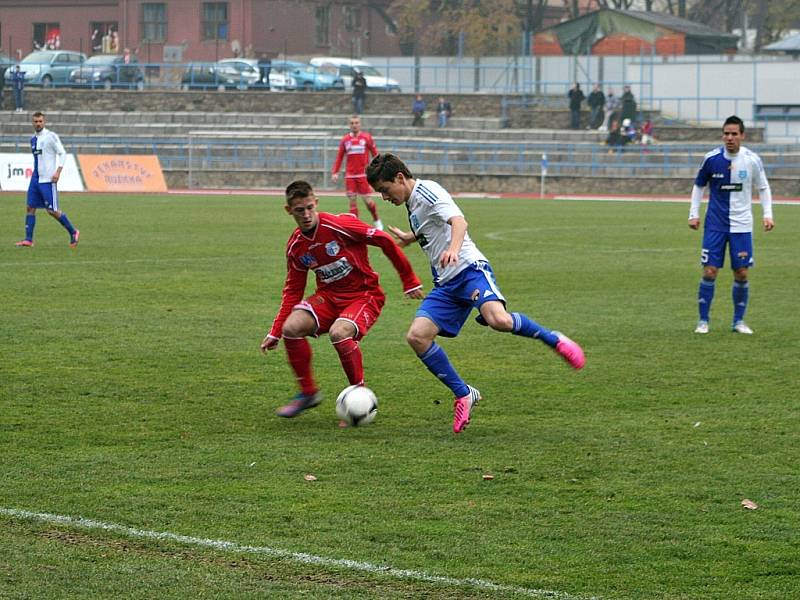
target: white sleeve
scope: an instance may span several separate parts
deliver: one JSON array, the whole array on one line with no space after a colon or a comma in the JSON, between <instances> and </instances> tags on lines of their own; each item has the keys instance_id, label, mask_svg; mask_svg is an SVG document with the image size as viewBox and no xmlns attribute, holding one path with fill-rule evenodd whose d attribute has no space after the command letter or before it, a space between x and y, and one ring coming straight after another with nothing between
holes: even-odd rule
<instances>
[{"instance_id":1,"label":"white sleeve","mask_svg":"<svg viewBox=\"0 0 800 600\"><path fill-rule=\"evenodd\" d=\"M757 175L758 179L757 184L762 211L762 218L767 219L773 219L771 189L765 173L761 159L758 156L756 161L757 171Z\"/></svg>"},{"instance_id":2,"label":"white sleeve","mask_svg":"<svg viewBox=\"0 0 800 600\"><path fill-rule=\"evenodd\" d=\"M759 188L759 196L762 209L762 217L765 219L773 219L772 206L772 201L771 190L768 184L763 188Z\"/></svg>"},{"instance_id":3,"label":"white sleeve","mask_svg":"<svg viewBox=\"0 0 800 600\"><path fill-rule=\"evenodd\" d=\"M53 133L52 138L53 145L56 152L57 158L56 167L63 167L66 161L66 153L65 149L62 144L58 135L54 134Z\"/></svg>"},{"instance_id":4,"label":"white sleeve","mask_svg":"<svg viewBox=\"0 0 800 600\"><path fill-rule=\"evenodd\" d=\"M704 188L694 185L692 191L690 208L689 215L689 219L699 219L699 211L704 192Z\"/></svg>"}]
</instances>

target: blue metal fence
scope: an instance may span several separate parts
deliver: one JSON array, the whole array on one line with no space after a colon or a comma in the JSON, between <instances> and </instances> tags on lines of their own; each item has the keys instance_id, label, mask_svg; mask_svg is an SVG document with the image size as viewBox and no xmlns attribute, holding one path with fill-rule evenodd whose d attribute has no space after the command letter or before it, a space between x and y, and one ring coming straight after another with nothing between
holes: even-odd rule
<instances>
[{"instance_id":1,"label":"blue metal fence","mask_svg":"<svg viewBox=\"0 0 800 600\"><path fill-rule=\"evenodd\" d=\"M398 153L414 170L471 174L539 175L543 154L548 156L548 175L580 174L585 175L685 177L697 168L710 148L709 144L678 144L630 145L620 149L611 149L603 144L544 142L482 142L388 139L381 144L384 150ZM335 156L336 139L321 137L246 139L196 136L192 138L130 138L121 143L117 137L63 138L67 152L76 153L153 154L158 156L163 167L168 170L237 169L304 170L328 173ZM800 153L795 145L758 144L752 147L763 157L768 176L787 177L800 175ZM0 136L0 144L8 151L26 153L30 151L27 143L19 139Z\"/></svg>"}]
</instances>

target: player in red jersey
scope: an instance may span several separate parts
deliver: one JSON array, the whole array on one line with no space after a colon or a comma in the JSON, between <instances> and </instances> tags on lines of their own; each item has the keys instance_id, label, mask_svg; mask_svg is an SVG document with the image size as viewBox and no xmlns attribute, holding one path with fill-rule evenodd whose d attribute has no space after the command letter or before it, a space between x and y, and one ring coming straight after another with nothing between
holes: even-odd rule
<instances>
[{"instance_id":1,"label":"player in red jersey","mask_svg":"<svg viewBox=\"0 0 800 600\"><path fill-rule=\"evenodd\" d=\"M350 132L345 135L340 142L336 159L332 169L332 179L334 183L338 181L340 168L346 154L346 163L345 178L346 192L349 202L349 212L358 216L357 198L360 195L371 214L376 228L382 230L383 226L378 216L376 204L370 196L373 191L367 181L365 171L371 159L379 153L372 137L369 133L361 130L361 121L359 115L353 115L350 119Z\"/></svg>"},{"instance_id":2,"label":"player in red jersey","mask_svg":"<svg viewBox=\"0 0 800 600\"><path fill-rule=\"evenodd\" d=\"M277 411L278 416L293 417L321 402L322 396L314 379L311 366L312 349L306 337L327 333L339 356L350 385L363 384L364 375L361 351L358 342L368 331L380 315L385 299L378 276L368 261L368 245L379 247L390 261L400 276L405 296L416 299L424 298L420 281L403 252L388 234L364 223L351 214L336 215L317 211L318 201L309 183L297 180L286 188L286 211L298 223L287 244L287 273L280 309L261 345L262 352L275 349L283 337L288 359L301 390L290 402ZM317 285L315 293L303 300L309 269L315 272Z\"/></svg>"}]
</instances>

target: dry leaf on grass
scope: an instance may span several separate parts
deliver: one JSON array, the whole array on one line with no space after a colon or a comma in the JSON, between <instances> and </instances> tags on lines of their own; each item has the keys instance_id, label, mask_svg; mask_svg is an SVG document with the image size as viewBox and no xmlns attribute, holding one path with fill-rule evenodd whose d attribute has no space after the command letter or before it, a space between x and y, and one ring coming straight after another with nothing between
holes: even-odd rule
<instances>
[{"instance_id":1,"label":"dry leaf on grass","mask_svg":"<svg viewBox=\"0 0 800 600\"><path fill-rule=\"evenodd\" d=\"M756 503L749 499L744 499L741 501L741 505L745 508L750 510L754 510L758 508L758 506Z\"/></svg>"},{"instance_id":2,"label":"dry leaf on grass","mask_svg":"<svg viewBox=\"0 0 800 600\"><path fill-rule=\"evenodd\" d=\"M315 476L312 474L308 474L304 475L304 480L312 482L317 480L316 476Z\"/></svg>"}]
</instances>

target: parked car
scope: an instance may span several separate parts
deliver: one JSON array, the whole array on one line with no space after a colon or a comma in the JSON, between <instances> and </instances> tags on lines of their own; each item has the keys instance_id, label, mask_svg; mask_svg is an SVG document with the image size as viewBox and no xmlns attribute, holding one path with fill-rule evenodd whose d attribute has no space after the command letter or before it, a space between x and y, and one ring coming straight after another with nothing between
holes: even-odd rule
<instances>
[{"instance_id":1,"label":"parked car","mask_svg":"<svg viewBox=\"0 0 800 600\"><path fill-rule=\"evenodd\" d=\"M342 78L322 68L315 67L307 63L295 61L273 61L271 65L272 71L281 73L290 78L294 79L296 85L296 89L305 91L340 90L344 90L345 86Z\"/></svg>"},{"instance_id":2,"label":"parked car","mask_svg":"<svg viewBox=\"0 0 800 600\"><path fill-rule=\"evenodd\" d=\"M181 80L181 88L186 89L216 89L220 87L228 89L256 89L260 87L265 87L262 81L262 74L257 59L224 59L215 63L191 64L183 74ZM294 89L295 85L294 80L281 73L271 70L269 76L270 88L275 90Z\"/></svg>"},{"instance_id":3,"label":"parked car","mask_svg":"<svg viewBox=\"0 0 800 600\"><path fill-rule=\"evenodd\" d=\"M356 70L363 74L367 82L368 90L391 92L401 92L400 85L396 80L383 75L374 67L365 61L334 57L315 57L309 61L311 65L334 74L342 79L346 88L350 89L352 85L353 75Z\"/></svg>"},{"instance_id":4,"label":"parked car","mask_svg":"<svg viewBox=\"0 0 800 600\"><path fill-rule=\"evenodd\" d=\"M55 85L64 85L69 83L69 77L73 70L78 67L87 59L83 53L64 50L55 50L53 51L35 51L25 57L20 63L21 70L25 72L25 86L34 86L51 87ZM6 84L10 83L11 70L9 68L5 74Z\"/></svg>"},{"instance_id":5,"label":"parked car","mask_svg":"<svg viewBox=\"0 0 800 600\"><path fill-rule=\"evenodd\" d=\"M91 57L79 67L71 72L69 79L71 85L86 87L101 87L107 89L115 87L143 89L144 74L134 57L129 57L129 63L125 63L124 55L100 54Z\"/></svg>"},{"instance_id":6,"label":"parked car","mask_svg":"<svg viewBox=\"0 0 800 600\"><path fill-rule=\"evenodd\" d=\"M13 66L13 62L9 56L3 53L0 53L0 77L4 77L4 74L6 70Z\"/></svg>"}]
</instances>

